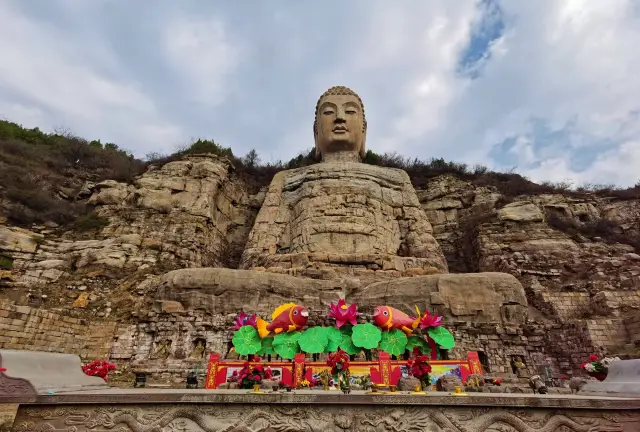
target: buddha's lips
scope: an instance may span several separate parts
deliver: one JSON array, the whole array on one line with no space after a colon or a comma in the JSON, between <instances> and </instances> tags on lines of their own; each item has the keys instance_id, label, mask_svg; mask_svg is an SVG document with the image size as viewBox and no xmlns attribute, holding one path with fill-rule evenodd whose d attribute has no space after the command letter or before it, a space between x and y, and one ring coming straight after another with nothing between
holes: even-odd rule
<instances>
[{"instance_id":1,"label":"buddha's lips","mask_svg":"<svg viewBox=\"0 0 640 432\"><path fill-rule=\"evenodd\" d=\"M333 128L333 132L347 131L349 130L345 127L347 126L337 126Z\"/></svg>"}]
</instances>

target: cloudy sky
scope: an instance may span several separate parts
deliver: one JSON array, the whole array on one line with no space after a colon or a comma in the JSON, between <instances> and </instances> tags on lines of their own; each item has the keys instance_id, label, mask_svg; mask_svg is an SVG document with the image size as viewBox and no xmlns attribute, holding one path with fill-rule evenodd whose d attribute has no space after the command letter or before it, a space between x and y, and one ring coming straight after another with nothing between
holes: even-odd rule
<instances>
[{"instance_id":1,"label":"cloudy sky","mask_svg":"<svg viewBox=\"0 0 640 432\"><path fill-rule=\"evenodd\" d=\"M391 151L424 159L434 157L516 171L536 180L633 185L640 179L640 0L403 0L297 1L219 0L0 0L0 118L49 131L62 126L85 138L114 142L141 157L150 152L167 153L195 138L210 138L242 155L254 147L265 161L286 160L313 146L313 112L318 96L331 85L346 85L358 92L364 101L369 125L367 147L379 153Z\"/></svg>"}]
</instances>

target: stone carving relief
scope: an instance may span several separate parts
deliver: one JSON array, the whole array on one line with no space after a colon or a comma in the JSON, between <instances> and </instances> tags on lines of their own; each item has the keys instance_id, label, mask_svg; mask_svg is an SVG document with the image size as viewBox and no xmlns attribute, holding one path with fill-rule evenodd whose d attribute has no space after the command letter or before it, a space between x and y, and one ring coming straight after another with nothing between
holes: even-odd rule
<instances>
[{"instance_id":1,"label":"stone carving relief","mask_svg":"<svg viewBox=\"0 0 640 432\"><path fill-rule=\"evenodd\" d=\"M522 356L514 356L511 363L512 369L515 374L520 378L529 378L530 374L524 361Z\"/></svg>"},{"instance_id":2,"label":"stone carving relief","mask_svg":"<svg viewBox=\"0 0 640 432\"><path fill-rule=\"evenodd\" d=\"M287 432L312 431L322 432L343 431L373 432L392 431L397 432L446 431L469 432L596 432L630 432L640 427L640 413L631 411L609 411L577 410L557 411L543 410L424 406L420 407L400 406L392 407L363 405L234 405L159 405L138 406L96 407L86 406L64 407L43 406L35 408L20 408L14 424L14 431L20 432L35 431L92 431L105 430L143 432L169 431L244 432L272 431Z\"/></svg>"},{"instance_id":3,"label":"stone carving relief","mask_svg":"<svg viewBox=\"0 0 640 432\"><path fill-rule=\"evenodd\" d=\"M32 384L28 381L24 379L20 378L12 378L7 376L0 372L0 402L2 397L9 397L28 396L35 395L36 392Z\"/></svg>"},{"instance_id":4,"label":"stone carving relief","mask_svg":"<svg viewBox=\"0 0 640 432\"><path fill-rule=\"evenodd\" d=\"M168 358L171 353L171 349L172 341L168 339L165 339L158 342L156 346L155 350L151 356L151 359L164 359Z\"/></svg>"},{"instance_id":5,"label":"stone carving relief","mask_svg":"<svg viewBox=\"0 0 640 432\"><path fill-rule=\"evenodd\" d=\"M202 360L204 357L205 352L206 348L206 341L203 339L199 338L194 341L194 347L189 356L190 361L191 360Z\"/></svg>"}]
</instances>

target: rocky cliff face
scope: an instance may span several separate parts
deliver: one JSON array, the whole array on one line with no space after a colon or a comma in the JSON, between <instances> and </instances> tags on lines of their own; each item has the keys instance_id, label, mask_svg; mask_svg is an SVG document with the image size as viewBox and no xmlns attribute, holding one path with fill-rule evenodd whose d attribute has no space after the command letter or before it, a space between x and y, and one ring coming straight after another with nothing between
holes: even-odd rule
<instances>
[{"instance_id":1,"label":"rocky cliff face","mask_svg":"<svg viewBox=\"0 0 640 432\"><path fill-rule=\"evenodd\" d=\"M251 195L246 181L235 173L228 160L210 155L199 155L151 168L131 184L108 180L97 184L86 184L81 192L95 208L95 214L102 222L95 230L83 233L42 226L26 229L0 224L0 297L19 305L37 306L88 320L119 322L110 354L112 359L136 363L147 359L163 361L161 368L179 367L184 360L202 361L204 343L208 350L228 352L232 314L212 314L214 300L223 306L227 300L222 292L209 300L163 296L168 300L156 301L162 275L171 270L192 267L237 267L266 191ZM528 322L524 327L499 328L466 322L450 323L461 338L473 338L473 345L487 357L486 365L495 373L507 372L504 359L492 360L492 353L499 346L510 346L505 352L529 358L535 352L561 372L576 366L591 352L633 352L640 299L640 200L597 197L587 194L581 196L549 195L507 197L490 187L478 187L473 183L447 175L435 178L416 194L446 257L450 273L477 272L505 272L517 277L524 286L529 304ZM269 292L250 292L258 301L284 290L277 276L265 273L265 279L274 279ZM0 339L0 347L28 348L30 335ZM333 298L342 286L325 286L327 298ZM181 340L168 337L180 327ZM173 363L166 363L170 351Z\"/></svg>"},{"instance_id":2,"label":"rocky cliff face","mask_svg":"<svg viewBox=\"0 0 640 432\"><path fill-rule=\"evenodd\" d=\"M589 352L638 353L638 346L631 344L634 332L630 322L640 311L640 254L638 241L640 199L621 200L586 194L580 197L556 194L532 196L506 197L489 188L478 187L450 176L442 176L419 192L422 205L434 228L435 235L447 257L451 272L482 272L493 271L509 273L517 277L525 287L531 311L530 322L541 325L528 336L523 334L522 344L533 346L546 334L544 348L560 368L570 369L585 359Z\"/></svg>"},{"instance_id":3,"label":"rocky cliff face","mask_svg":"<svg viewBox=\"0 0 640 432\"><path fill-rule=\"evenodd\" d=\"M193 156L158 167L151 167L131 185L110 180L95 184L87 184L88 203L95 206L94 214L104 222L102 227L88 233L64 232L45 227L35 227L31 230L8 226L0 226L0 250L5 257L6 267L2 274L5 287L1 293L19 302L42 303L43 307L83 309L104 316L117 312L119 317L128 318L144 298L144 280L173 269L189 267L236 267L260 203L248 195L246 185L231 172L232 168L227 160L205 155Z\"/></svg>"}]
</instances>

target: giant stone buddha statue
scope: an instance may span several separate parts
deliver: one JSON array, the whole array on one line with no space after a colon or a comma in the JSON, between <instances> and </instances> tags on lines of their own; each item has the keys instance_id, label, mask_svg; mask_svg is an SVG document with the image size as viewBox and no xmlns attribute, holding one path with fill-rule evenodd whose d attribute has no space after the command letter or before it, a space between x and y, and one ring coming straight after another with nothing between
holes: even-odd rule
<instances>
[{"instance_id":1,"label":"giant stone buddha statue","mask_svg":"<svg viewBox=\"0 0 640 432\"><path fill-rule=\"evenodd\" d=\"M387 275L446 273L447 264L408 176L404 170L367 165L361 162L365 152L367 125L363 103L356 93L342 85L326 90L317 102L313 127L316 155L320 162L311 166L280 172L274 177L247 243L242 262L242 269L256 267L293 269L312 266L316 268L381 270L380 277Z\"/></svg>"},{"instance_id":2,"label":"giant stone buddha statue","mask_svg":"<svg viewBox=\"0 0 640 432\"><path fill-rule=\"evenodd\" d=\"M236 313L242 310L268 315L278 305L291 301L306 305L314 315L325 316L328 303L342 297L365 308L378 305L389 305L411 312L416 304L458 321L495 323L500 325L522 323L526 318L527 302L522 285L513 275L498 273L448 274L446 262L408 176L404 170L369 165L362 162L365 149L367 125L363 103L358 95L346 87L339 86L328 89L317 102L313 128L318 164L280 172L273 178L248 239L239 269L201 268L175 270L163 275L157 290L157 299L178 301L188 309L203 309L214 315Z\"/></svg>"}]
</instances>

